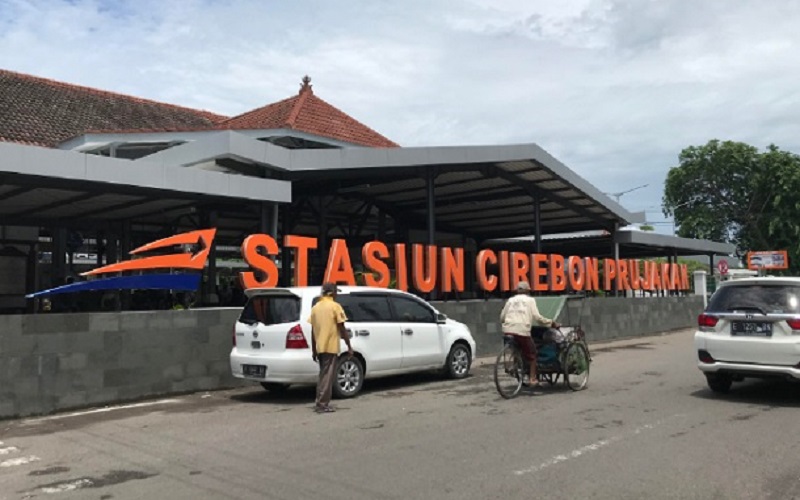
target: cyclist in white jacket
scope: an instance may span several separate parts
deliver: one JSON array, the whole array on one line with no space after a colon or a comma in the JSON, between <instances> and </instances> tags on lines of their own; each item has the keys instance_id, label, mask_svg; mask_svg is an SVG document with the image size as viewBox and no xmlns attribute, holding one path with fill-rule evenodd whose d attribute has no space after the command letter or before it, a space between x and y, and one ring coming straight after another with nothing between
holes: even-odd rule
<instances>
[{"instance_id":1,"label":"cyclist in white jacket","mask_svg":"<svg viewBox=\"0 0 800 500\"><path fill-rule=\"evenodd\" d=\"M559 326L554 320L546 318L540 314L534 297L530 296L531 289L528 282L520 281L517 287L517 294L506 302L500 314L500 320L502 324L502 331L504 335L513 335L523 354L527 358L530 368L528 384L532 387L538 385L537 376L537 357L536 348L531 335L532 327L536 324L557 328Z\"/></svg>"}]
</instances>

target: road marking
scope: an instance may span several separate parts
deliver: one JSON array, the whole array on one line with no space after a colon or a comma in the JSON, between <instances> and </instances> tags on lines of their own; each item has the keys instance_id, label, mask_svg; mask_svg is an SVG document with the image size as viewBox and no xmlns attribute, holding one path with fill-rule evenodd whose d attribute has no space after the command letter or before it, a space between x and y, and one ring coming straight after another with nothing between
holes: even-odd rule
<instances>
[{"instance_id":1,"label":"road marking","mask_svg":"<svg viewBox=\"0 0 800 500\"><path fill-rule=\"evenodd\" d=\"M42 422L74 417L114 411L119 410L139 408L165 404L172 404L182 402L178 399L163 399L163 400L107 407L83 411L37 418L23 421L20 425L35 425Z\"/></svg>"},{"instance_id":2,"label":"road marking","mask_svg":"<svg viewBox=\"0 0 800 500\"><path fill-rule=\"evenodd\" d=\"M30 457L25 457L13 459L5 460L7 461L0 462L0 467L10 467L14 466L23 465L40 460L40 458L35 456L28 456Z\"/></svg>"},{"instance_id":3,"label":"road marking","mask_svg":"<svg viewBox=\"0 0 800 500\"><path fill-rule=\"evenodd\" d=\"M18 448L17 448L13 446L12 446L4 448L0 448L0 455L4 455L15 452L19 451ZM1 441L0 445L2 445Z\"/></svg>"},{"instance_id":4,"label":"road marking","mask_svg":"<svg viewBox=\"0 0 800 500\"><path fill-rule=\"evenodd\" d=\"M52 494L60 493L75 490L80 488L92 486L93 482L88 479L84 478L69 482L60 484L56 486L50 487L45 487L39 488L43 493Z\"/></svg>"},{"instance_id":5,"label":"road marking","mask_svg":"<svg viewBox=\"0 0 800 500\"><path fill-rule=\"evenodd\" d=\"M650 430L662 424L667 420L683 415L677 414L648 424L637 427L631 433L618 435L603 439L571 451L565 454L556 455L537 465L525 469L514 471L514 474L518 476L538 472L544 469L601 449L627 437L638 435L645 431Z\"/></svg>"}]
</instances>

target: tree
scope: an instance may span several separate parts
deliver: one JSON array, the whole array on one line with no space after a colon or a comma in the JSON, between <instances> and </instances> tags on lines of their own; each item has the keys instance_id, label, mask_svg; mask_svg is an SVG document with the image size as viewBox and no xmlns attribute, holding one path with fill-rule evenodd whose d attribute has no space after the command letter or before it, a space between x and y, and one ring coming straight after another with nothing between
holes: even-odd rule
<instances>
[{"instance_id":1,"label":"tree","mask_svg":"<svg viewBox=\"0 0 800 500\"><path fill-rule=\"evenodd\" d=\"M789 251L791 268L800 271L800 216L800 157L771 145L762 153L756 148L743 143L713 140L702 146L690 146L679 154L680 165L668 171L663 199L664 215L674 217L678 236L728 242L735 244L739 258L751 250L772 250L785 249Z\"/></svg>"},{"instance_id":2,"label":"tree","mask_svg":"<svg viewBox=\"0 0 800 500\"><path fill-rule=\"evenodd\" d=\"M687 275L691 281L694 271L701 270L708 272L707 273L711 272L709 264L701 262L692 258L688 258L678 257L677 262L679 264L685 264L687 267ZM667 258L653 258L647 260L652 262L663 263L667 262Z\"/></svg>"}]
</instances>

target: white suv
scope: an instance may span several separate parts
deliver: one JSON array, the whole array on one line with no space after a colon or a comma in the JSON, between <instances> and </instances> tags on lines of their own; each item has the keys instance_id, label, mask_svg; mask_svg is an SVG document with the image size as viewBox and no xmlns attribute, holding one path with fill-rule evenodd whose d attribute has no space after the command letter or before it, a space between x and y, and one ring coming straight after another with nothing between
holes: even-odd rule
<instances>
[{"instance_id":1,"label":"white suv","mask_svg":"<svg viewBox=\"0 0 800 500\"><path fill-rule=\"evenodd\" d=\"M355 357L340 356L333 390L336 397L352 397L360 391L365 379L398 374L439 369L452 378L462 378L468 375L476 350L476 344L467 326L446 317L425 301L415 296L398 290L368 287L352 287L342 286L336 298L349 318L345 325L350 334ZM291 384L316 384L319 366L312 360L309 317L311 308L319 298L320 286L247 290L249 299L235 325L230 362L233 376L260 382L266 390L283 391ZM343 340L341 350L347 352Z\"/></svg>"},{"instance_id":2,"label":"white suv","mask_svg":"<svg viewBox=\"0 0 800 500\"><path fill-rule=\"evenodd\" d=\"M706 309L698 318L698 330L695 335L695 346L698 353L698 366L706 375L709 387L716 392L727 392L733 382L749 377L762 378L777 377L793 380L800 380L800 278L761 277L723 282L712 296Z\"/></svg>"}]
</instances>

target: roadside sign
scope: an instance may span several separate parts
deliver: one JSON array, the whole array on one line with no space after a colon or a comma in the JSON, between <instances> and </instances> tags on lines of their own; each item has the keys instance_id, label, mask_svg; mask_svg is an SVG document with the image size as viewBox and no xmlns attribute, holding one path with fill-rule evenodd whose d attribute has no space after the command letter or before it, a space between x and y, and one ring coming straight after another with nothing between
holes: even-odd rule
<instances>
[{"instance_id":1,"label":"roadside sign","mask_svg":"<svg viewBox=\"0 0 800 500\"><path fill-rule=\"evenodd\" d=\"M765 269L788 269L788 256L786 251L756 251L756 252L747 252L747 267L752 270Z\"/></svg>"},{"instance_id":2,"label":"roadside sign","mask_svg":"<svg viewBox=\"0 0 800 500\"><path fill-rule=\"evenodd\" d=\"M721 275L726 275L728 272L729 268L728 264L726 260L723 259L718 262L717 267Z\"/></svg>"}]
</instances>

